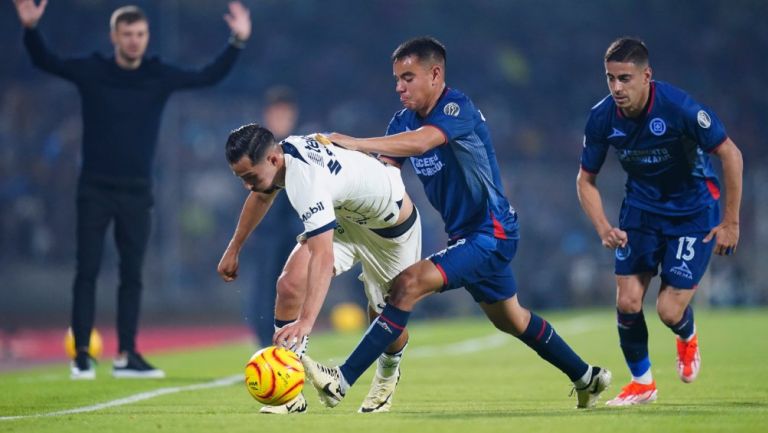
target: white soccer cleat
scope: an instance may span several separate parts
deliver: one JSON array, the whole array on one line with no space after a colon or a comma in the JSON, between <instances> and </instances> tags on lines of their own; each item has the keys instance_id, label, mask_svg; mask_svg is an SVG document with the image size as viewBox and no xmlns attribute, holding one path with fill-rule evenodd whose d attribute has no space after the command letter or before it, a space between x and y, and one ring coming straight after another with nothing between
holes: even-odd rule
<instances>
[{"instance_id":1,"label":"white soccer cleat","mask_svg":"<svg viewBox=\"0 0 768 433\"><path fill-rule=\"evenodd\" d=\"M305 413L307 410L307 403L303 393L299 393L295 398L283 405L271 406L267 405L262 407L258 412L265 414L283 414L281 415L290 414Z\"/></svg>"},{"instance_id":2,"label":"white soccer cleat","mask_svg":"<svg viewBox=\"0 0 768 433\"><path fill-rule=\"evenodd\" d=\"M597 403L601 394L610 384L613 376L609 370L599 367L593 367L592 376L589 384L581 389L575 389L577 396L577 408L582 409L594 407Z\"/></svg>"},{"instance_id":3,"label":"white soccer cleat","mask_svg":"<svg viewBox=\"0 0 768 433\"><path fill-rule=\"evenodd\" d=\"M657 388L654 380L651 384L641 384L634 381L631 381L627 386L623 387L619 395L605 404L608 406L618 407L652 403L657 400Z\"/></svg>"},{"instance_id":4,"label":"white soccer cleat","mask_svg":"<svg viewBox=\"0 0 768 433\"><path fill-rule=\"evenodd\" d=\"M391 407L394 393L399 382L400 376L400 371L398 367L397 373L388 378L383 378L379 376L377 372L374 377L373 382L368 394L361 405L358 411L360 413L371 413L388 412Z\"/></svg>"},{"instance_id":5,"label":"white soccer cleat","mask_svg":"<svg viewBox=\"0 0 768 433\"><path fill-rule=\"evenodd\" d=\"M301 360L304 366L306 378L310 381L317 391L321 403L328 408L332 408L338 405L345 396L345 392L342 385L341 374L338 367L328 367L313 360L306 353Z\"/></svg>"}]
</instances>

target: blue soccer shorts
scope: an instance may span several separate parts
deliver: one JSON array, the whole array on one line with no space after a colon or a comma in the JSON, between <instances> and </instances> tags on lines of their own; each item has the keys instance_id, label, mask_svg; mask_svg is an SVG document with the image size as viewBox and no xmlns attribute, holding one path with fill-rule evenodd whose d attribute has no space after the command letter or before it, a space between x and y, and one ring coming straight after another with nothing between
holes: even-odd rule
<instances>
[{"instance_id":1,"label":"blue soccer shorts","mask_svg":"<svg viewBox=\"0 0 768 433\"><path fill-rule=\"evenodd\" d=\"M659 273L663 282L679 289L695 289L706 270L715 244L715 238L708 243L702 242L711 229L716 226L719 219L719 206L715 204L695 214L683 216L670 216L653 213L630 206L624 203L621 210L620 221L620 228L628 233L628 246L616 250L615 271L616 275L631 275L650 272L654 276Z\"/></svg>"},{"instance_id":2,"label":"blue soccer shorts","mask_svg":"<svg viewBox=\"0 0 768 433\"><path fill-rule=\"evenodd\" d=\"M463 287L470 293L476 302L493 303L510 298L518 292L510 263L516 252L518 240L514 239L498 239L488 235L476 233L450 242L448 248L431 255L428 259L432 261L443 275L444 285L441 291L450 290Z\"/></svg>"}]
</instances>

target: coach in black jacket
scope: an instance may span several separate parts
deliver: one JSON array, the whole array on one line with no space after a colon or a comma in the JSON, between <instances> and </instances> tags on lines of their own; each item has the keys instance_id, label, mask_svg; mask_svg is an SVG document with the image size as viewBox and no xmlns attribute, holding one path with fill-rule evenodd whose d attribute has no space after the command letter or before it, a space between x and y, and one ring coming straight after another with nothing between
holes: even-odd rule
<instances>
[{"instance_id":1,"label":"coach in black jacket","mask_svg":"<svg viewBox=\"0 0 768 433\"><path fill-rule=\"evenodd\" d=\"M158 59L144 57L149 38L148 21L142 10L134 6L121 7L112 14L110 24L114 55L106 57L97 53L89 57L63 59L49 51L36 27L45 10L47 0L14 0L24 31L24 43L36 67L75 83L81 97L83 124L82 164L77 195L77 267L73 290L72 325L77 353L70 373L73 379L94 379L95 371L87 350L94 320L96 279L99 271L105 234L110 223L114 221L114 233L120 259L117 324L119 344L119 353L113 365L113 376L118 377L164 377L164 372L148 364L137 351L135 345L142 287L142 265L150 231L150 210L153 204L151 188L151 171L162 112L169 97L175 90L213 85L225 77L231 69L251 31L249 11L239 2L231 2L225 20L233 33L226 48L212 63L200 70L185 70L165 63Z\"/></svg>"}]
</instances>

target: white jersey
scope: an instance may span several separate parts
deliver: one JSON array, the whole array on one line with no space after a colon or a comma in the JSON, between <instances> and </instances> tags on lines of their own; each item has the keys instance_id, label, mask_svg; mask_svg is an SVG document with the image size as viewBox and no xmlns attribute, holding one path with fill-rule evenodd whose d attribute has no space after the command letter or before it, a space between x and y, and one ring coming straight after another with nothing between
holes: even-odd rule
<instances>
[{"instance_id":1,"label":"white jersey","mask_svg":"<svg viewBox=\"0 0 768 433\"><path fill-rule=\"evenodd\" d=\"M337 217L360 226L376 229L394 226L398 219L405 190L398 168L387 165L372 157L359 152L322 144L317 140L328 140L320 135L302 136L290 136L281 143L285 157L285 189L292 205L304 224L306 237L311 237L336 227Z\"/></svg>"}]
</instances>

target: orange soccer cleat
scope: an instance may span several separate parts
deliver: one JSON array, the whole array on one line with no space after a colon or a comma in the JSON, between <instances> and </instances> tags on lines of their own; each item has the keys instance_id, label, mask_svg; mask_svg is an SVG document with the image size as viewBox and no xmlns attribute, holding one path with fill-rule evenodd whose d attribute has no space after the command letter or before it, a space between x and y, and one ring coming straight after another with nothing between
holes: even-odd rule
<instances>
[{"instance_id":1,"label":"orange soccer cleat","mask_svg":"<svg viewBox=\"0 0 768 433\"><path fill-rule=\"evenodd\" d=\"M651 403L657 400L657 388L654 380L651 384L641 384L632 380L627 386L623 387L618 396L606 403L609 406L626 406Z\"/></svg>"},{"instance_id":2,"label":"orange soccer cleat","mask_svg":"<svg viewBox=\"0 0 768 433\"><path fill-rule=\"evenodd\" d=\"M686 383L690 383L694 381L699 374L701 363L701 359L698 344L698 338L695 333L692 338L687 342L677 337L677 371L681 380Z\"/></svg>"}]
</instances>

